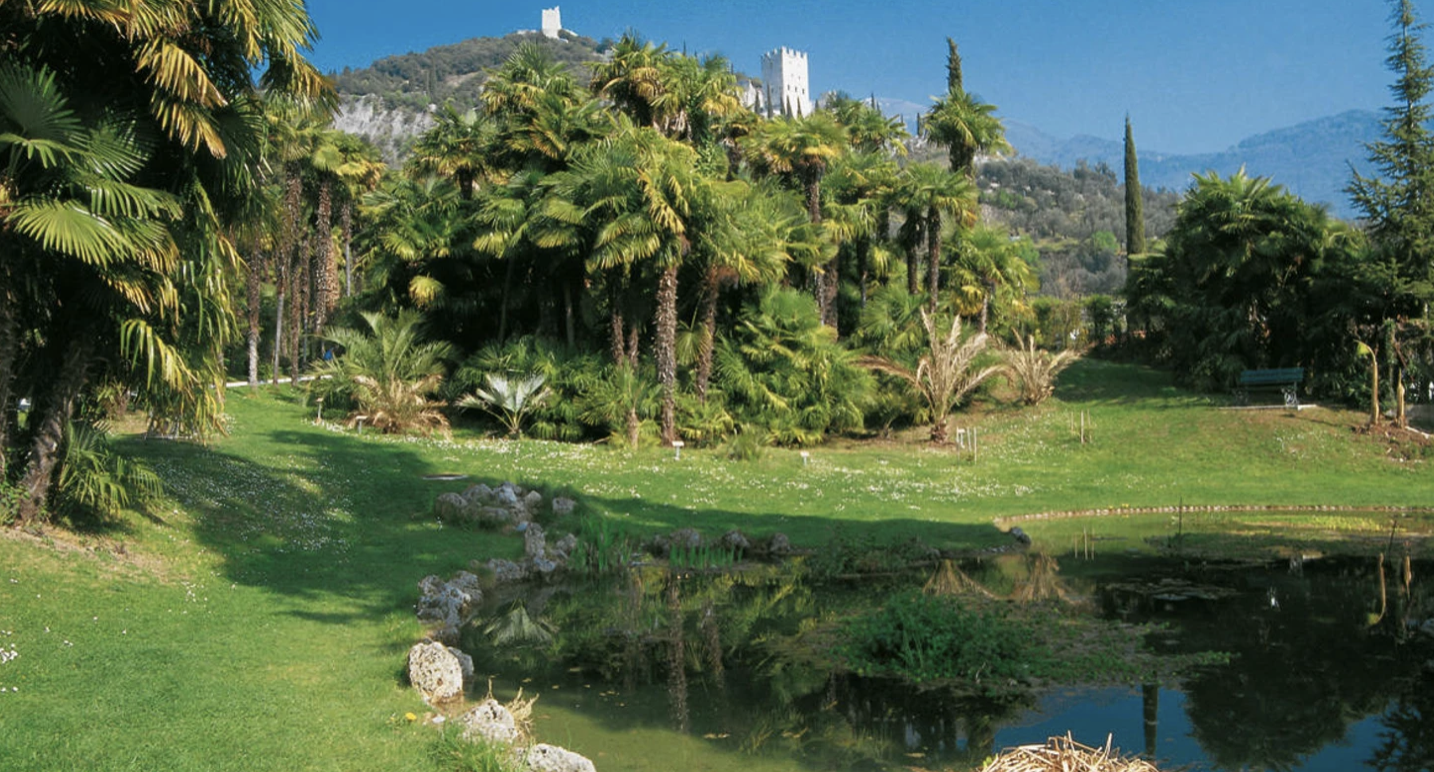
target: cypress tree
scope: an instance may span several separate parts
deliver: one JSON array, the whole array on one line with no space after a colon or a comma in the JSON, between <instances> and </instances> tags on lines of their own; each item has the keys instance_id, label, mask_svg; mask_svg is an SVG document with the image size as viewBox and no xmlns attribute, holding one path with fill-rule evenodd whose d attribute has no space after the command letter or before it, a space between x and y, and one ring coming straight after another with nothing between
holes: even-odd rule
<instances>
[{"instance_id":1,"label":"cypress tree","mask_svg":"<svg viewBox=\"0 0 1434 772\"><path fill-rule=\"evenodd\" d=\"M948 36L948 60L947 64L948 74L948 93L958 93L964 90L963 83L962 63L957 49L957 45L952 38Z\"/></svg>"},{"instance_id":2,"label":"cypress tree","mask_svg":"<svg viewBox=\"0 0 1434 772\"><path fill-rule=\"evenodd\" d=\"M1396 29L1391 38L1386 64L1397 76L1391 88L1396 104L1384 109L1383 139L1366 145L1370 158L1379 176L1367 178L1355 172L1348 190L1356 206L1363 212L1375 242L1394 263L1400 286L1394 290L1427 312L1434 276L1434 136L1428 127L1434 112L1426 101L1434 87L1434 67L1430 67L1420 35L1425 26L1418 21L1411 0L1396 0L1393 19Z\"/></svg>"},{"instance_id":3,"label":"cypress tree","mask_svg":"<svg viewBox=\"0 0 1434 772\"><path fill-rule=\"evenodd\" d=\"M1130 119L1127 114L1125 122L1124 170L1125 188L1126 244L1127 255L1134 255L1144 253L1146 249L1142 194L1139 177L1137 156Z\"/></svg>"}]
</instances>

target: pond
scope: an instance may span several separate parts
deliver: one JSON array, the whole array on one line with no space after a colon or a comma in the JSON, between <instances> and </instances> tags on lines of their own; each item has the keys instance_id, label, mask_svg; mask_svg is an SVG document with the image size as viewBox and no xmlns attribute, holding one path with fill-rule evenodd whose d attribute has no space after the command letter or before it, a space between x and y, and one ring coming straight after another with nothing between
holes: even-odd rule
<instances>
[{"instance_id":1,"label":"pond","mask_svg":"<svg viewBox=\"0 0 1434 772\"><path fill-rule=\"evenodd\" d=\"M1262 563L1219 563L1155 557L1113 556L1082 560L1011 554L960 562L954 574L973 603L1006 607L1058 627L1080 617L1133 638L1157 660L1186 666L1136 678L1121 657L1056 643L1055 657L1086 658L1110 675L1101 686L1068 686L1046 678L919 685L847 672L837 655L842 621L881 607L890 599L928 584L935 568L875 577L818 579L799 562L714 573L638 569L611 579L534 588L491 599L482 620L465 631L464 646L504 700L520 685L527 697L537 693L536 736L590 756L602 770L902 770L973 769L999 749L1071 732L1080 743L1115 746L1156 759L1163 769L1429 770L1434 757L1434 562L1331 557Z\"/></svg>"}]
</instances>

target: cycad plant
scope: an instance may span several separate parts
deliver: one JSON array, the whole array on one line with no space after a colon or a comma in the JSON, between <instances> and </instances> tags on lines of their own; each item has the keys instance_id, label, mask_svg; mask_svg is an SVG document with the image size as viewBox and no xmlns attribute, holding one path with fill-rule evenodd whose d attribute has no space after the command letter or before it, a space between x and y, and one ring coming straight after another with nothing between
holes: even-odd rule
<instances>
[{"instance_id":1,"label":"cycad plant","mask_svg":"<svg viewBox=\"0 0 1434 772\"><path fill-rule=\"evenodd\" d=\"M861 364L874 370L894 376L908 383L926 403L931 421L931 441L940 445L947 441L947 419L957 404L987 378L1001 370L1000 366L990 366L973 371L976 358L985 350L988 338L983 332L962 340L960 315L954 315L949 329L943 336L938 329L936 318L925 309L921 309L921 318L928 342L928 352L922 355L915 369L887 358L872 356L862 358Z\"/></svg>"},{"instance_id":2,"label":"cycad plant","mask_svg":"<svg viewBox=\"0 0 1434 772\"><path fill-rule=\"evenodd\" d=\"M524 419L547 400L552 394L551 390L545 387L546 376L538 373L512 376L487 372L484 377L487 387L476 389L474 393L463 398L457 405L461 408L480 408L492 414L503 424L510 438L521 438Z\"/></svg>"},{"instance_id":3,"label":"cycad plant","mask_svg":"<svg viewBox=\"0 0 1434 772\"><path fill-rule=\"evenodd\" d=\"M447 431L448 421L440 411L444 402L431 398L440 387L444 377L444 363L452 354L451 346L442 342L422 342L419 328L420 318L415 312L404 311L394 319L370 312L362 315L369 329L369 333L347 328L330 328L325 338L340 348L342 353L315 368L315 394L350 397L358 408L349 415L349 425L367 425L388 433Z\"/></svg>"},{"instance_id":4,"label":"cycad plant","mask_svg":"<svg viewBox=\"0 0 1434 772\"><path fill-rule=\"evenodd\" d=\"M1027 405L1037 405L1053 394L1056 376L1080 357L1073 349L1054 353L1038 348L1033 336L1028 335L1020 345L1003 351L1004 371L1013 381L1018 382L1022 400Z\"/></svg>"}]
</instances>

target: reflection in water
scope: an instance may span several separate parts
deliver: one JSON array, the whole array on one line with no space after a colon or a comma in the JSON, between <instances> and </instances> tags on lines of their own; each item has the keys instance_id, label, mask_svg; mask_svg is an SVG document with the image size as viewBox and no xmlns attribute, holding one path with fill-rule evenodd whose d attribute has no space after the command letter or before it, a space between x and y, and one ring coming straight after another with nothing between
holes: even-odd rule
<instances>
[{"instance_id":1,"label":"reflection in water","mask_svg":"<svg viewBox=\"0 0 1434 772\"><path fill-rule=\"evenodd\" d=\"M1421 564L1389 560L1382 605L1379 564L1374 560L1305 560L1295 572L1286 565L1194 565L1149 559L1135 563L1103 558L1074 564L1072 576L1061 576L1054 558L1013 554L996 559L938 566L936 574L816 585L795 566L769 567L731 574L677 576L658 569L636 570L616 582L558 588L535 623L556 633L550 642L470 648L503 683L541 676L593 691L571 706L614 730L661 727L708 738L712 754L732 761L708 766L741 768L740 752L800 760L819 770L962 767L977 765L1003 742L1038 742L1071 728L1099 733L1079 739L1102 743L1110 730L1132 745L1143 739L1145 754L1197 769L1344 769L1328 760L1341 741L1356 744L1345 751L1383 772L1429 769L1434 758L1434 676L1422 666L1432 655L1427 637L1409 631L1433 615ZM833 661L832 621L879 604L895 592L922 585L941 593L981 592L1012 599L1060 598L1089 603L1109 618L1169 625L1149 645L1171 653L1230 652L1230 663L1200 669L1176 690L1150 682L1111 701L1109 690L1062 691L1059 715L1071 717L1065 726L1046 726L1032 697L993 700L942 688L924 688L840 672ZM653 748L623 750L643 757Z\"/></svg>"}]
</instances>

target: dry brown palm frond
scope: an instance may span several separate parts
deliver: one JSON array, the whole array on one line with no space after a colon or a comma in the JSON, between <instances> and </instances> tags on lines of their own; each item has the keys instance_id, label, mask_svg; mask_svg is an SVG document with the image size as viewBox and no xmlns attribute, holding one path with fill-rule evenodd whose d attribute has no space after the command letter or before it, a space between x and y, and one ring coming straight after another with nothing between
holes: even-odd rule
<instances>
[{"instance_id":1,"label":"dry brown palm frond","mask_svg":"<svg viewBox=\"0 0 1434 772\"><path fill-rule=\"evenodd\" d=\"M1027 336L1021 344L1004 352L1004 371L1014 380L1019 382L1022 399L1027 405L1037 405L1053 394L1056 375L1079 358L1079 352L1071 350L1053 353L1038 348L1033 336Z\"/></svg>"},{"instance_id":2,"label":"dry brown palm frond","mask_svg":"<svg viewBox=\"0 0 1434 772\"><path fill-rule=\"evenodd\" d=\"M1055 558L1045 554L1038 554L1030 558L1029 572L1028 577L1017 585L1011 596L1012 601L1031 602L1057 599L1068 600L1066 592L1058 576L1059 566Z\"/></svg>"},{"instance_id":3,"label":"dry brown palm frond","mask_svg":"<svg viewBox=\"0 0 1434 772\"><path fill-rule=\"evenodd\" d=\"M1044 745L1029 745L1006 749L982 766L980 772L1160 772L1156 766L1142 759L1121 756L1118 749L1112 749L1109 737L1103 747L1090 747L1074 741L1069 733L1063 737L1051 737Z\"/></svg>"},{"instance_id":4,"label":"dry brown palm frond","mask_svg":"<svg viewBox=\"0 0 1434 772\"><path fill-rule=\"evenodd\" d=\"M958 568L948 559L942 559L934 574L923 587L923 592L932 595L945 596L975 594L988 598L995 598L991 592L971 578Z\"/></svg>"}]
</instances>

